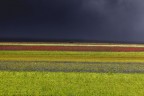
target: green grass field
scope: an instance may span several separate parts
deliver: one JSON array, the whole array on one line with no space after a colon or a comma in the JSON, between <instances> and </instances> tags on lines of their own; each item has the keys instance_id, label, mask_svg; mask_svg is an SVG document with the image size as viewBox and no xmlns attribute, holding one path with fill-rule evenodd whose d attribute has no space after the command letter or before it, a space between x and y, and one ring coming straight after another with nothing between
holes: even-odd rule
<instances>
[{"instance_id":1,"label":"green grass field","mask_svg":"<svg viewBox=\"0 0 144 96\"><path fill-rule=\"evenodd\" d=\"M76 52L54 51L0 51L0 95L4 96L25 95L40 96L44 95L51 96L144 96L144 91L143 93L144 87L144 52Z\"/></svg>"},{"instance_id":2,"label":"green grass field","mask_svg":"<svg viewBox=\"0 0 144 96\"><path fill-rule=\"evenodd\" d=\"M39 96L44 96L42 95L51 96L143 96L144 94L143 89L144 91L144 74L112 74L105 73L101 74L95 73L69 73L57 72L59 73L53 72L0 72L0 95L5 96L16 96L20 95Z\"/></svg>"}]
</instances>

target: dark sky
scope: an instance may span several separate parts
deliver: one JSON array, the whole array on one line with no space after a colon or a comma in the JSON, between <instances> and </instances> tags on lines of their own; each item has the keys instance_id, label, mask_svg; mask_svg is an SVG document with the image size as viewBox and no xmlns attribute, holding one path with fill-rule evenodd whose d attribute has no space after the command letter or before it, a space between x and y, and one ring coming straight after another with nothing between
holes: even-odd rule
<instances>
[{"instance_id":1,"label":"dark sky","mask_svg":"<svg viewBox=\"0 0 144 96\"><path fill-rule=\"evenodd\" d=\"M88 40L100 41L129 42L137 42L144 43L144 0L0 0L0 39L21 39L44 40L52 40L50 39L57 40L57 39L64 40Z\"/></svg>"}]
</instances>

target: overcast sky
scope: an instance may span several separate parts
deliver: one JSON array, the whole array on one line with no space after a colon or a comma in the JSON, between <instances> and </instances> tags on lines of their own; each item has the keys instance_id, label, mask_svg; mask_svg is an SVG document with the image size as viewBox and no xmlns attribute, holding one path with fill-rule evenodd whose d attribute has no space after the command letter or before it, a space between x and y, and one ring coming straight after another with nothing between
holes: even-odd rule
<instances>
[{"instance_id":1,"label":"overcast sky","mask_svg":"<svg viewBox=\"0 0 144 96\"><path fill-rule=\"evenodd\" d=\"M144 43L144 0L0 0L0 39L22 39L45 40L51 40L49 39L58 40L56 39L65 40L83 40L106 41L112 41L117 42L121 41L128 42L140 42Z\"/></svg>"}]
</instances>

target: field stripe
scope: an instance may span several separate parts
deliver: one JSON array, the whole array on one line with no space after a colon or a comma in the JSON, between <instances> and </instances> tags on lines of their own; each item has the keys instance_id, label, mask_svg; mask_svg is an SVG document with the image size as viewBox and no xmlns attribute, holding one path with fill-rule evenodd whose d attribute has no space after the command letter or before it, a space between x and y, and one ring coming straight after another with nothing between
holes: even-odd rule
<instances>
[{"instance_id":1,"label":"field stripe","mask_svg":"<svg viewBox=\"0 0 144 96\"><path fill-rule=\"evenodd\" d=\"M94 46L98 47L96 46L107 47L144 47L144 45L142 44L109 44L105 43L107 44L103 43L105 44L99 43L71 43L73 44L69 43L0 43L0 45L4 45L17 46Z\"/></svg>"},{"instance_id":2,"label":"field stripe","mask_svg":"<svg viewBox=\"0 0 144 96\"><path fill-rule=\"evenodd\" d=\"M90 72L105 73L109 72L116 73L144 73L144 63L129 63L111 62L113 63L107 62L60 62L62 61L58 62L40 61L0 61L0 70L7 71L39 71L56 72Z\"/></svg>"},{"instance_id":3,"label":"field stripe","mask_svg":"<svg viewBox=\"0 0 144 96\"><path fill-rule=\"evenodd\" d=\"M1 45L0 48L0 50L24 50L39 51L102 51L117 52L144 52L144 47L114 47L98 46L25 46L13 45L15 46L11 45Z\"/></svg>"},{"instance_id":4,"label":"field stripe","mask_svg":"<svg viewBox=\"0 0 144 96\"><path fill-rule=\"evenodd\" d=\"M0 51L0 60L3 61L66 61L83 62L144 62L144 52L76 52L68 51L70 52L64 51Z\"/></svg>"}]
</instances>

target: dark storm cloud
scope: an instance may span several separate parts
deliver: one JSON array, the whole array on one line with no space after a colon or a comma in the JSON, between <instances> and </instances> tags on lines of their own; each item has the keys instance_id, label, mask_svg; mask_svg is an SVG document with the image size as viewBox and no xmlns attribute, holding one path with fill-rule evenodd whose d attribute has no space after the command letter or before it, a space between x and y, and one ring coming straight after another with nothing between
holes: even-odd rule
<instances>
[{"instance_id":1,"label":"dark storm cloud","mask_svg":"<svg viewBox=\"0 0 144 96\"><path fill-rule=\"evenodd\" d=\"M143 29L144 23L144 10L143 12L144 6L144 1L142 0L2 0L0 1L1 9L0 7L1 14L0 23L1 27L0 32L0 38L11 38L9 37L17 38L21 38L44 39L66 39L73 40L77 39L82 40L90 40L115 41L125 41L127 42L132 41L136 41L136 42L140 41L144 42L143 35L144 37L144 27Z\"/></svg>"},{"instance_id":2,"label":"dark storm cloud","mask_svg":"<svg viewBox=\"0 0 144 96\"><path fill-rule=\"evenodd\" d=\"M98 29L93 30L95 31L100 31L95 33L99 33L101 36L99 37L104 37L109 39L112 40L130 40L131 38L131 36L134 30L135 23L136 23L138 18L137 15L139 15L138 10L139 10L138 8L141 2L139 2L132 0L88 0L90 1L85 1L84 6L85 10L94 16L100 15L100 16L104 18L99 21L102 23L100 27L102 28ZM96 21L95 24L93 25L96 25Z\"/></svg>"}]
</instances>

